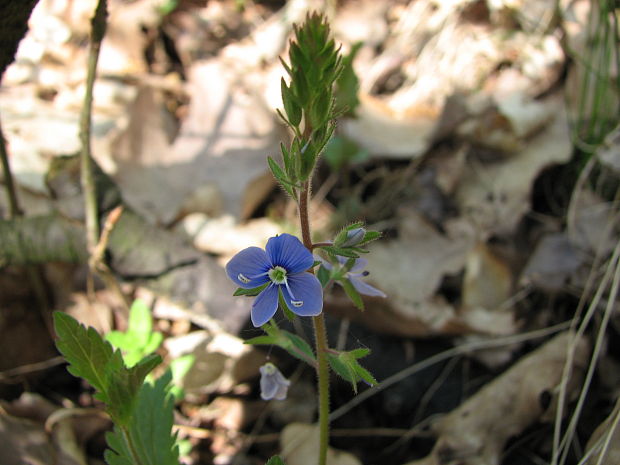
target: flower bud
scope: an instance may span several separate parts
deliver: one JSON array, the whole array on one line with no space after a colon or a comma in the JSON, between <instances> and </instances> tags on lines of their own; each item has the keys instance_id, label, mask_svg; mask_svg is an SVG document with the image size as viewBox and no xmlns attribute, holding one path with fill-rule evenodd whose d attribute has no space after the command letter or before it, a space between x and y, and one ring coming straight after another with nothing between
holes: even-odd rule
<instances>
[{"instance_id":1,"label":"flower bud","mask_svg":"<svg viewBox=\"0 0 620 465\"><path fill-rule=\"evenodd\" d=\"M344 241L341 245L341 247L349 247L354 246L358 244L363 240L366 233L366 229L359 227L354 229L347 231L346 239Z\"/></svg>"}]
</instances>

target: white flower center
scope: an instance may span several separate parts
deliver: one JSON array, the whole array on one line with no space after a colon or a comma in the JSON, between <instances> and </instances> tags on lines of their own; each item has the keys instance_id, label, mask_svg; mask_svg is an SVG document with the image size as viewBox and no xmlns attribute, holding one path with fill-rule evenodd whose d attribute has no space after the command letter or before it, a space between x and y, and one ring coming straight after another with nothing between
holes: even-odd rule
<instances>
[{"instance_id":1,"label":"white flower center","mask_svg":"<svg viewBox=\"0 0 620 465\"><path fill-rule=\"evenodd\" d=\"M269 270L268 275L270 279L274 284L278 285L287 283L287 278L286 280L287 272L282 266L277 266Z\"/></svg>"}]
</instances>

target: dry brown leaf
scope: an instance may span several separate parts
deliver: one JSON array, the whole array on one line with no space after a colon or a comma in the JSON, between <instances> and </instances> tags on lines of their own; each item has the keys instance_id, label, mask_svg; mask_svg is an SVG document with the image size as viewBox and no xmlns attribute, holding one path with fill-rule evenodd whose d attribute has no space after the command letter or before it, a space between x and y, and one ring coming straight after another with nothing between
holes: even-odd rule
<instances>
[{"instance_id":1,"label":"dry brown leaf","mask_svg":"<svg viewBox=\"0 0 620 465\"><path fill-rule=\"evenodd\" d=\"M466 169L456 192L455 199L463 215L476 225L480 234L485 238L495 234L501 235L510 234L530 207L530 193L533 181L543 169L553 164L566 162L572 154L572 145L563 100L555 96L546 103L555 110L556 117L553 122L543 131L528 141L523 149L511 154L508 159L487 163L483 163L472 160Z\"/></svg>"},{"instance_id":2,"label":"dry brown leaf","mask_svg":"<svg viewBox=\"0 0 620 465\"><path fill-rule=\"evenodd\" d=\"M553 233L544 236L537 244L533 252L530 256L520 278L520 285L532 284L549 292L557 292L563 289L569 281L570 278L584 262L585 256L570 240L566 233Z\"/></svg>"},{"instance_id":3,"label":"dry brown leaf","mask_svg":"<svg viewBox=\"0 0 620 465\"><path fill-rule=\"evenodd\" d=\"M182 387L189 396L220 391L228 391L241 382L246 381L258 375L260 366L264 361L264 356L254 347L244 344L242 340L223 331L209 331L205 330L192 332L186 335L168 338L164 342L164 346L172 359L191 353L195 358L194 364L182 382Z\"/></svg>"},{"instance_id":4,"label":"dry brown leaf","mask_svg":"<svg viewBox=\"0 0 620 465\"><path fill-rule=\"evenodd\" d=\"M317 425L298 423L293 423L284 428L281 435L281 456L287 465L314 465L318 463L319 445L319 430ZM327 453L327 465L361 465L361 462L353 455L347 452L337 450L330 447Z\"/></svg>"},{"instance_id":5,"label":"dry brown leaf","mask_svg":"<svg viewBox=\"0 0 620 465\"><path fill-rule=\"evenodd\" d=\"M613 203L604 200L588 188L574 190L571 201L567 230L570 240L575 246L584 251L602 256L608 256L617 245L618 235L620 228L620 218L617 207Z\"/></svg>"},{"instance_id":6,"label":"dry brown leaf","mask_svg":"<svg viewBox=\"0 0 620 465\"><path fill-rule=\"evenodd\" d=\"M0 462L4 465L22 465L26 463L34 465L51 465L55 463L55 452L43 427L33 422L8 415L0 409L0 442L2 446L0 449Z\"/></svg>"},{"instance_id":7,"label":"dry brown leaf","mask_svg":"<svg viewBox=\"0 0 620 465\"><path fill-rule=\"evenodd\" d=\"M410 462L406 465L438 464L445 465L499 465L503 449L508 439L517 435L534 422L539 421L548 410L554 408L554 401L548 404L543 400L550 395L552 399L563 377L569 346L575 347L575 351L568 388L569 398L576 393L585 372L590 354L589 343L583 339L576 340L572 333L566 332L556 336L545 344L519 361L511 368L484 387L456 409L438 420L433 429L438 435L437 441L430 455L421 460Z\"/></svg>"},{"instance_id":8,"label":"dry brown leaf","mask_svg":"<svg viewBox=\"0 0 620 465\"><path fill-rule=\"evenodd\" d=\"M205 215L199 214L193 214L186 217L181 224L182 231L191 237L194 245L200 250L219 255L221 263L226 263L234 254L245 248L252 246L264 247L268 239L283 232L281 227L268 218L261 218L250 220L243 224L237 224L232 215L224 215L217 218L209 218Z\"/></svg>"},{"instance_id":9,"label":"dry brown leaf","mask_svg":"<svg viewBox=\"0 0 620 465\"><path fill-rule=\"evenodd\" d=\"M498 309L508 300L511 294L513 277L509 264L495 253L484 243L479 243L468 255L465 270L462 293L462 306L464 311L480 307L491 310Z\"/></svg>"},{"instance_id":10,"label":"dry brown leaf","mask_svg":"<svg viewBox=\"0 0 620 465\"><path fill-rule=\"evenodd\" d=\"M620 174L620 125L619 125L607 135L601 147L599 147L596 153L601 163L616 172L616 174Z\"/></svg>"},{"instance_id":11,"label":"dry brown leaf","mask_svg":"<svg viewBox=\"0 0 620 465\"><path fill-rule=\"evenodd\" d=\"M370 279L392 299L401 299L412 302L423 302L434 295L444 275L457 273L464 267L467 255L474 245L474 233L467 223L458 220L450 221L445 224L445 235L440 232L415 211L403 210L401 214L398 239L380 241L373 244L368 258L369 262Z\"/></svg>"}]
</instances>

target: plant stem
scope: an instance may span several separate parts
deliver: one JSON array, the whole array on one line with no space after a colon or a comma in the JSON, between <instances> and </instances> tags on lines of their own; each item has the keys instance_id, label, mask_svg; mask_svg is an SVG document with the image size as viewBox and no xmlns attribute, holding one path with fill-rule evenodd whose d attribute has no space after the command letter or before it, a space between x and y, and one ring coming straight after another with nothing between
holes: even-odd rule
<instances>
[{"instance_id":1,"label":"plant stem","mask_svg":"<svg viewBox=\"0 0 620 465\"><path fill-rule=\"evenodd\" d=\"M317 316L313 317L313 323L314 329L317 360L317 368L318 390L319 400L318 404L319 412L319 465L326 465L329 434L329 367L327 357L328 346L324 315L322 313ZM299 214L300 218L301 232L303 243L308 250L312 251L313 246L311 238L309 220L308 207L310 192L310 181L306 181L303 186L299 201Z\"/></svg>"},{"instance_id":2,"label":"plant stem","mask_svg":"<svg viewBox=\"0 0 620 465\"><path fill-rule=\"evenodd\" d=\"M85 96L80 118L80 138L82 147L81 156L81 181L85 204L86 231L87 237L87 249L92 258L99 239L99 226L96 188L93 171L90 139L91 135L93 90L101 42L105 33L107 10L107 0L99 0L91 24L92 29L88 62ZM91 274L95 273L93 261L91 265Z\"/></svg>"},{"instance_id":3,"label":"plant stem","mask_svg":"<svg viewBox=\"0 0 620 465\"><path fill-rule=\"evenodd\" d=\"M21 215L20 213L16 190L8 158L8 154L6 148L6 143L0 125L0 156L2 163L2 167L4 175L4 182L7 195L9 202L9 218L13 219Z\"/></svg>"},{"instance_id":4,"label":"plant stem","mask_svg":"<svg viewBox=\"0 0 620 465\"><path fill-rule=\"evenodd\" d=\"M317 349L317 360L318 364L317 373L318 380L319 402L319 465L326 465L329 434L329 368L326 349L328 349L327 338L323 313L313 318L316 345Z\"/></svg>"}]
</instances>

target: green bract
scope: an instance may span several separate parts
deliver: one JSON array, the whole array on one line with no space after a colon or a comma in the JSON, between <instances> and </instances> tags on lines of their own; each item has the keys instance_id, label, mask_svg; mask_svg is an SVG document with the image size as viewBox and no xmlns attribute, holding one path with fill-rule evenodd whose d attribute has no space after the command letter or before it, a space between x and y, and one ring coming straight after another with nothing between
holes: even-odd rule
<instances>
[{"instance_id":1,"label":"green bract","mask_svg":"<svg viewBox=\"0 0 620 465\"><path fill-rule=\"evenodd\" d=\"M343 70L343 63L335 43L330 37L330 29L324 18L318 14L308 15L302 27L294 27L295 37L291 42L289 49L289 64L281 60L291 81L287 84L284 78L281 82L281 90L284 112L277 112L294 133L294 137L289 147L282 146L282 167L271 158L267 161L274 176L282 186L292 197L297 198L297 191L304 182L308 180L316 165L318 158L332 135L335 127L334 119L337 115L334 93L334 85Z\"/></svg>"}]
</instances>

